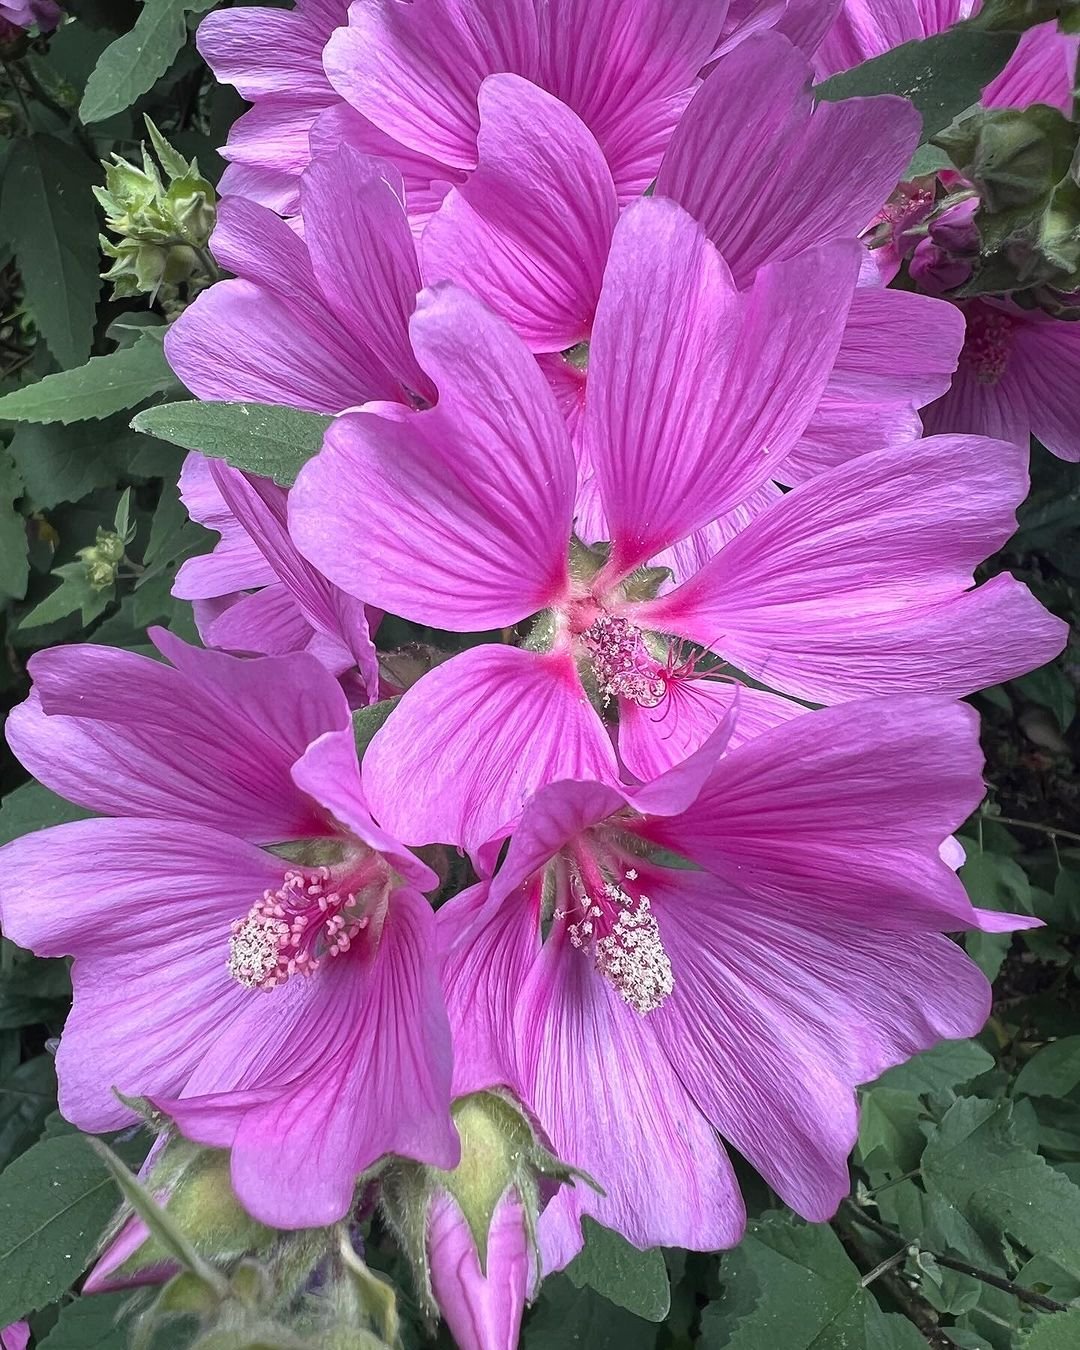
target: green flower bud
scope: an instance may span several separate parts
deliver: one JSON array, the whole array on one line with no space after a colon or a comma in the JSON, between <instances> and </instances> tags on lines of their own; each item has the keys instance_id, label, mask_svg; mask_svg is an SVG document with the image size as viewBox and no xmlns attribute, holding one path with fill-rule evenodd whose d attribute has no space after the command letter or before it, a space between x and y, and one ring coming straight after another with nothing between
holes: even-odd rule
<instances>
[{"instance_id":1,"label":"green flower bud","mask_svg":"<svg viewBox=\"0 0 1080 1350\"><path fill-rule=\"evenodd\" d=\"M77 555L84 565L92 588L100 591L114 586L117 577L119 564L124 557L125 547L123 539L112 531L98 527L95 544L79 550Z\"/></svg>"}]
</instances>

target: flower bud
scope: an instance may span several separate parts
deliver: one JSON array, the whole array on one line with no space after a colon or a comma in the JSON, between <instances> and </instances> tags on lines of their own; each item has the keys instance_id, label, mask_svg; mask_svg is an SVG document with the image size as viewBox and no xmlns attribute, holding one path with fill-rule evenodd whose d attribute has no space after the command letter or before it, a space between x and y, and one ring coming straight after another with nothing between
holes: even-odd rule
<instances>
[{"instance_id":1,"label":"flower bud","mask_svg":"<svg viewBox=\"0 0 1080 1350\"><path fill-rule=\"evenodd\" d=\"M106 590L114 585L117 577L119 565L125 555L125 541L114 532L98 527L95 544L79 550L77 555L84 565L91 587L95 590Z\"/></svg>"},{"instance_id":2,"label":"flower bud","mask_svg":"<svg viewBox=\"0 0 1080 1350\"><path fill-rule=\"evenodd\" d=\"M534 1231L540 1210L559 1185L582 1175L559 1163L540 1142L519 1108L504 1096L484 1092L457 1099L452 1109L461 1143L461 1162L450 1173L399 1160L382 1175L382 1207L413 1264L422 1303L431 1315L441 1312L461 1350L515 1350L525 1304L536 1294L541 1273Z\"/></svg>"},{"instance_id":3,"label":"flower bud","mask_svg":"<svg viewBox=\"0 0 1080 1350\"><path fill-rule=\"evenodd\" d=\"M978 198L972 197L947 208L929 223L927 236L915 248L909 267L911 278L929 294L939 294L963 285L970 279L979 253L980 240L975 218L979 205Z\"/></svg>"}]
</instances>

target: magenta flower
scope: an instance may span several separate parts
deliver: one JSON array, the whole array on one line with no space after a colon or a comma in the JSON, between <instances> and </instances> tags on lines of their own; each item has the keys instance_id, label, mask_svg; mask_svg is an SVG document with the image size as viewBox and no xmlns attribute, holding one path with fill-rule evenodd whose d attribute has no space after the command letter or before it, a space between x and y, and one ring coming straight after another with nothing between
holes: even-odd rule
<instances>
[{"instance_id":1,"label":"magenta flower","mask_svg":"<svg viewBox=\"0 0 1080 1350\"><path fill-rule=\"evenodd\" d=\"M615 778L615 759L607 727L590 701L620 715L620 753L631 770L646 778L700 745L731 700L728 690L680 656L679 639L716 652L751 677L795 698L830 703L878 692L927 689L957 695L1042 664L1060 650L1066 630L1008 575L971 591L971 569L1008 539L1026 487L1025 455L1010 447L961 437L873 451L774 500L683 584L659 596L662 574L640 570L671 546L760 494L803 434L833 364L858 263L858 246L842 240L760 269L744 294L698 226L672 202L648 198L626 209L615 232L593 335L581 445L595 478L609 549L585 550L572 540L577 465L559 410L533 359L502 321L452 286L423 295L411 325L414 349L439 390L436 407L400 419L363 411L337 419L320 454L303 468L290 501L290 526L300 550L343 590L362 586L376 605L410 619L455 631L482 631L533 621L520 646L476 646L434 670L409 690L369 748L374 810L407 843L444 841L476 848L509 829L535 788L563 777ZM746 691L745 705L769 725L796 708ZM951 484L966 483L965 521L956 521Z\"/></svg>"},{"instance_id":2,"label":"magenta flower","mask_svg":"<svg viewBox=\"0 0 1080 1350\"><path fill-rule=\"evenodd\" d=\"M24 1320L7 1325L0 1332L0 1347L4 1350L25 1350L29 1344L30 1332L28 1324Z\"/></svg>"},{"instance_id":3,"label":"magenta flower","mask_svg":"<svg viewBox=\"0 0 1080 1350\"><path fill-rule=\"evenodd\" d=\"M344 148L313 162L300 183L303 237L266 208L238 197L224 201L211 243L216 258L238 278L220 282L201 294L168 330L165 353L176 373L197 398L266 402L331 414L375 398L412 404L431 399L431 390L409 346L408 321L421 282L414 247L404 212L401 183L391 166Z\"/></svg>"},{"instance_id":4,"label":"magenta flower","mask_svg":"<svg viewBox=\"0 0 1080 1350\"><path fill-rule=\"evenodd\" d=\"M746 1216L719 1134L753 1164L785 1202L810 1220L826 1220L849 1190L847 1156L858 1132L855 1087L940 1039L975 1035L990 1010L990 985L946 932L1037 927L1038 920L975 910L940 850L983 795L976 715L963 705L925 696L901 696L810 713L723 754L723 728L693 757L644 789L618 791L594 783L562 782L544 788L528 805L497 876L454 899L437 916L446 944L444 980L455 1042L455 1091L504 1082L530 1107L563 1161L586 1168L605 1191L564 1187L541 1216L539 1229L546 1270L561 1268L581 1245L580 1216L588 1213L641 1247L665 1245L711 1250L738 1242ZM675 851L695 867L666 866L657 850Z\"/></svg>"},{"instance_id":5,"label":"magenta flower","mask_svg":"<svg viewBox=\"0 0 1080 1350\"><path fill-rule=\"evenodd\" d=\"M381 616L331 584L298 553L286 529L287 492L269 480L245 474L194 452L186 459L180 480L181 496L192 518L222 536L213 551L184 561L171 588L175 596L193 601L201 638L207 645L242 654L277 655L306 650L342 682L353 706L362 706L378 699L380 688L378 661L371 635Z\"/></svg>"},{"instance_id":6,"label":"magenta flower","mask_svg":"<svg viewBox=\"0 0 1080 1350\"><path fill-rule=\"evenodd\" d=\"M244 661L188 647L160 629L151 634L171 667L122 650L89 646L54 649L32 657L33 691L8 719L7 740L24 765L46 786L106 817L62 825L17 839L3 850L0 914L6 936L44 956L73 955L74 1004L57 1055L61 1110L74 1123L90 1132L116 1129L134 1119L112 1090L148 1097L198 1143L231 1149L233 1188L251 1214L283 1229L332 1223L348 1212L358 1174L390 1151L444 1168L456 1165L459 1144L449 1115L450 1047L442 994L427 955L435 938L433 911L420 893L436 884L434 874L374 825L361 788L348 707L334 679L308 655Z\"/></svg>"},{"instance_id":7,"label":"magenta flower","mask_svg":"<svg viewBox=\"0 0 1080 1350\"><path fill-rule=\"evenodd\" d=\"M44 34L55 30L63 15L63 10L52 0L0 0L0 22L20 31L35 28ZM6 34L0 34L0 40L7 41L18 34ZM16 1328L25 1324L15 1324Z\"/></svg>"},{"instance_id":8,"label":"magenta flower","mask_svg":"<svg viewBox=\"0 0 1080 1350\"><path fill-rule=\"evenodd\" d=\"M767 32L747 39L719 61L679 123L660 167L656 192L677 201L700 221L744 290L764 264L789 259L811 246L861 233L898 181L918 141L919 119L905 99L877 98L815 105L809 89L810 65L784 38ZM541 360L573 428L578 425L585 381L576 352L568 362L556 354L590 338L618 207L617 189L600 147L571 109L519 76L496 75L485 81L479 96L478 167L461 187L452 190L423 233L421 251L425 281L451 280L472 291L507 319ZM784 464L785 482L795 482L872 446L904 443L922 434L917 410L947 390L962 341L962 323L947 304L881 287L868 259L864 284L856 291L834 369L802 443Z\"/></svg>"}]
</instances>

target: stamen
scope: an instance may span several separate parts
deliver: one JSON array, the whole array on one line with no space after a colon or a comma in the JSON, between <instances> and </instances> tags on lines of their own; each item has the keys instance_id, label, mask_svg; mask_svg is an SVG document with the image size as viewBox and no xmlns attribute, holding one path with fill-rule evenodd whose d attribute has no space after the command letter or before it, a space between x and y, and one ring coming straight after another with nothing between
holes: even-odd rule
<instances>
[{"instance_id":1,"label":"stamen","mask_svg":"<svg viewBox=\"0 0 1080 1350\"><path fill-rule=\"evenodd\" d=\"M581 641L589 652L597 684L606 707L612 697L623 698L644 707L656 707L667 693L662 671L646 646L641 631L625 618L605 611L581 635Z\"/></svg>"},{"instance_id":2,"label":"stamen","mask_svg":"<svg viewBox=\"0 0 1080 1350\"><path fill-rule=\"evenodd\" d=\"M641 894L635 897L611 881L603 886L603 900L616 912L612 923L604 904L585 896L580 884L573 889L582 893L581 918L569 926L567 931L572 945L591 954L599 971L627 1004L642 1015L660 1007L673 990L673 973L648 896ZM625 873L627 881L637 880L637 870L632 868ZM607 927L607 931L598 936L600 927Z\"/></svg>"},{"instance_id":3,"label":"stamen","mask_svg":"<svg viewBox=\"0 0 1080 1350\"><path fill-rule=\"evenodd\" d=\"M299 871L286 872L281 888L266 891L245 917L232 923L227 966L230 974L246 989L272 990L292 975L310 976L324 959L345 953L368 924L370 916L355 909L356 896L331 887L332 874L326 866L309 875Z\"/></svg>"},{"instance_id":4,"label":"stamen","mask_svg":"<svg viewBox=\"0 0 1080 1350\"><path fill-rule=\"evenodd\" d=\"M967 328L962 359L974 369L976 379L982 384L996 384L1003 377L1011 357L1016 319L1002 311L986 305L973 305L967 311Z\"/></svg>"}]
</instances>

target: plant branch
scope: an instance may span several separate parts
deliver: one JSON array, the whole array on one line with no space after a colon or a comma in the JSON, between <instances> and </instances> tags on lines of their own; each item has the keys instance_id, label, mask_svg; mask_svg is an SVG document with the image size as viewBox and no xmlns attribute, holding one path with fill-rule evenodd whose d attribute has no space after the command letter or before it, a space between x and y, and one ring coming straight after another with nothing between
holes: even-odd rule
<instances>
[{"instance_id":1,"label":"plant branch","mask_svg":"<svg viewBox=\"0 0 1080 1350\"><path fill-rule=\"evenodd\" d=\"M999 823L1040 832L1053 838L1064 838L1080 844L1080 834L1055 826L999 815L987 815L986 819Z\"/></svg>"},{"instance_id":2,"label":"plant branch","mask_svg":"<svg viewBox=\"0 0 1080 1350\"><path fill-rule=\"evenodd\" d=\"M1009 1294L1030 1306L1046 1312L1062 1312L1068 1309L1068 1305L962 1260L930 1252L939 1265L976 1279ZM894 1244L912 1245L899 1233L867 1214L850 1200L845 1200L841 1208L845 1213L871 1231Z\"/></svg>"}]
</instances>

